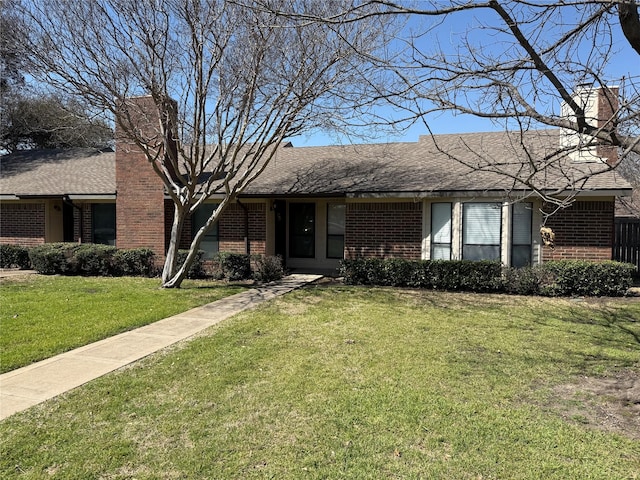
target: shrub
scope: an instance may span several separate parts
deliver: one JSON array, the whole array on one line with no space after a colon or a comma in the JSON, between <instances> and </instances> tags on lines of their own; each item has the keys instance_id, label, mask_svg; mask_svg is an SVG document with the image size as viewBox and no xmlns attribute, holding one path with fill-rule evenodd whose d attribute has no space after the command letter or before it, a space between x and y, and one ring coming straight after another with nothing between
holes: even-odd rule
<instances>
[{"instance_id":1,"label":"shrub","mask_svg":"<svg viewBox=\"0 0 640 480\"><path fill-rule=\"evenodd\" d=\"M548 262L536 268L540 268L545 276L544 281L540 285L540 294L550 296L622 296L627 293L633 282L634 265L611 261L597 263L593 262L570 260Z\"/></svg>"},{"instance_id":2,"label":"shrub","mask_svg":"<svg viewBox=\"0 0 640 480\"><path fill-rule=\"evenodd\" d=\"M78 244L72 243L50 243L34 247L29 250L29 256L32 266L38 273L47 275L73 273L69 264L69 260L73 254L73 250L77 248Z\"/></svg>"},{"instance_id":3,"label":"shrub","mask_svg":"<svg viewBox=\"0 0 640 480\"><path fill-rule=\"evenodd\" d=\"M196 255L192 264L187 274L187 278L193 279L197 279L206 278L206 273L204 267L204 263L203 258L205 251L199 250ZM186 259L189 251L187 250L179 250L176 256L177 265L182 265Z\"/></svg>"},{"instance_id":4,"label":"shrub","mask_svg":"<svg viewBox=\"0 0 640 480\"><path fill-rule=\"evenodd\" d=\"M153 251L147 248L136 248L134 249L125 249L117 250L113 256L113 261L114 275L125 276L141 276L150 277L156 274L155 261L155 255Z\"/></svg>"},{"instance_id":5,"label":"shrub","mask_svg":"<svg viewBox=\"0 0 640 480\"><path fill-rule=\"evenodd\" d=\"M224 278L231 281L237 281L251 278L251 269L250 256L245 254L241 254L221 252L218 256Z\"/></svg>"},{"instance_id":6,"label":"shrub","mask_svg":"<svg viewBox=\"0 0 640 480\"><path fill-rule=\"evenodd\" d=\"M0 268L13 268L28 269L31 265L27 248L17 245L4 245L0 245Z\"/></svg>"},{"instance_id":7,"label":"shrub","mask_svg":"<svg viewBox=\"0 0 640 480\"><path fill-rule=\"evenodd\" d=\"M109 276L114 274L113 257L117 249L113 246L98 244L82 244L73 249L71 257L68 261L70 271L75 274L93 276Z\"/></svg>"},{"instance_id":8,"label":"shrub","mask_svg":"<svg viewBox=\"0 0 640 480\"><path fill-rule=\"evenodd\" d=\"M502 287L502 272L500 263L487 261L414 261L394 258L388 259L370 259L359 258L342 261L339 273L344 277L344 282L348 284L391 286L423 288L432 288L444 290L465 290L479 292L499 291Z\"/></svg>"},{"instance_id":9,"label":"shrub","mask_svg":"<svg viewBox=\"0 0 640 480\"><path fill-rule=\"evenodd\" d=\"M282 257L278 256L271 256L259 255L255 259L254 266L254 279L260 282L265 283L280 280L284 275L284 271Z\"/></svg>"}]
</instances>

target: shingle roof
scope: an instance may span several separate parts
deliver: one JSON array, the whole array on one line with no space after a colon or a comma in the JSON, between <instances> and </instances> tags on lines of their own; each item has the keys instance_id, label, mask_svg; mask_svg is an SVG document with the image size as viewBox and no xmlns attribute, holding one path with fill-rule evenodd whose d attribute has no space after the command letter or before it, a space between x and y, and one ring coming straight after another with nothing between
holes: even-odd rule
<instances>
[{"instance_id":1,"label":"shingle roof","mask_svg":"<svg viewBox=\"0 0 640 480\"><path fill-rule=\"evenodd\" d=\"M434 138L423 135L418 142L320 147L282 148L262 175L246 190L246 194L319 195L344 194L445 194L455 192L511 191L526 188L508 177L492 171L495 166L508 173L531 174L535 185L546 189L614 190L631 189L630 185L619 175L600 162L575 162L565 158L535 173L529 172L530 158L540 167L544 157L559 150L559 130L528 132L524 139L518 135L501 132L438 135Z\"/></svg>"},{"instance_id":2,"label":"shingle roof","mask_svg":"<svg viewBox=\"0 0 640 480\"><path fill-rule=\"evenodd\" d=\"M31 150L19 151L8 155L0 156L0 195L35 196L91 195L114 195L116 191L115 170L115 153L111 151L102 151L94 149L76 148L65 150Z\"/></svg>"},{"instance_id":3,"label":"shingle roof","mask_svg":"<svg viewBox=\"0 0 640 480\"><path fill-rule=\"evenodd\" d=\"M497 165L506 172L529 172L530 160L539 166L545 156L558 150L559 130L528 132L525 137L504 132L494 132L424 136L416 142L316 147L281 147L262 175L245 190L245 194L258 196L341 195L439 195L519 190L524 188L506 176L490 171L486 163ZM47 151L24 151L0 157L0 195L112 195L116 193L115 176L115 153L89 149L72 149ZM575 189L591 191L603 190L629 193L631 187L628 182L601 162L579 163L566 159L532 174L536 185L548 189Z\"/></svg>"}]
</instances>

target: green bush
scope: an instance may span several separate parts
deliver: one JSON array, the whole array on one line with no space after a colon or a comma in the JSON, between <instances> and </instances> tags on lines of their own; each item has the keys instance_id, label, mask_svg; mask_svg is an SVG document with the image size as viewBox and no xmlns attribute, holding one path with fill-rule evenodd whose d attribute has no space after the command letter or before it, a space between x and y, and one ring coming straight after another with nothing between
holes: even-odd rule
<instances>
[{"instance_id":1,"label":"green bush","mask_svg":"<svg viewBox=\"0 0 640 480\"><path fill-rule=\"evenodd\" d=\"M115 273L113 257L117 250L114 246L98 244L81 244L72 250L72 256L68 260L69 268L70 272L78 275L97 276L110 276Z\"/></svg>"},{"instance_id":2,"label":"green bush","mask_svg":"<svg viewBox=\"0 0 640 480\"><path fill-rule=\"evenodd\" d=\"M31 267L28 250L28 248L17 245L4 245L0 245L0 268L14 268L27 269Z\"/></svg>"},{"instance_id":3,"label":"green bush","mask_svg":"<svg viewBox=\"0 0 640 480\"><path fill-rule=\"evenodd\" d=\"M500 264L496 262L482 261L477 262L467 261L414 261L394 258L382 259L357 258L341 262L340 272L346 284L391 286L421 288L431 288L443 290L463 290L479 292L499 291L502 287L502 273Z\"/></svg>"},{"instance_id":4,"label":"green bush","mask_svg":"<svg viewBox=\"0 0 640 480\"><path fill-rule=\"evenodd\" d=\"M218 256L221 268L225 279L232 281L244 280L251 278L251 267L250 256L245 254L241 254L221 252Z\"/></svg>"},{"instance_id":5,"label":"green bush","mask_svg":"<svg viewBox=\"0 0 640 480\"><path fill-rule=\"evenodd\" d=\"M635 270L633 265L615 262L555 261L532 267L503 269L499 262L487 261L414 261L398 259L380 259L358 258L345 260L341 263L340 272L346 284L392 286L419 288L431 288L441 290L460 290L476 292L503 292L526 295L567 296L618 296L625 295L631 287Z\"/></svg>"},{"instance_id":6,"label":"green bush","mask_svg":"<svg viewBox=\"0 0 640 480\"><path fill-rule=\"evenodd\" d=\"M603 262L593 262L569 260L547 262L537 267L542 273L543 280L540 285L540 294L547 296L622 296L626 294L633 283L634 265L611 261Z\"/></svg>"},{"instance_id":7,"label":"green bush","mask_svg":"<svg viewBox=\"0 0 640 480\"><path fill-rule=\"evenodd\" d=\"M156 274L155 262L155 254L151 249L145 248L136 248L134 249L125 249L117 250L113 256L113 261L114 275L121 276L139 276L150 277Z\"/></svg>"},{"instance_id":8,"label":"green bush","mask_svg":"<svg viewBox=\"0 0 640 480\"><path fill-rule=\"evenodd\" d=\"M205 271L203 258L205 251L199 250L196 255L192 264L187 274L187 278L194 279L200 279L206 277L206 271ZM188 250L179 250L176 256L176 261L178 266L180 266L184 263L189 252Z\"/></svg>"},{"instance_id":9,"label":"green bush","mask_svg":"<svg viewBox=\"0 0 640 480\"><path fill-rule=\"evenodd\" d=\"M259 282L266 283L282 279L284 272L282 257L278 256L272 256L258 255L254 262L254 279Z\"/></svg>"},{"instance_id":10,"label":"green bush","mask_svg":"<svg viewBox=\"0 0 640 480\"><path fill-rule=\"evenodd\" d=\"M38 273L47 275L62 274L69 274L73 273L69 261L73 254L74 249L78 247L78 244L72 243L50 243L34 247L29 250L29 256L32 266Z\"/></svg>"}]
</instances>

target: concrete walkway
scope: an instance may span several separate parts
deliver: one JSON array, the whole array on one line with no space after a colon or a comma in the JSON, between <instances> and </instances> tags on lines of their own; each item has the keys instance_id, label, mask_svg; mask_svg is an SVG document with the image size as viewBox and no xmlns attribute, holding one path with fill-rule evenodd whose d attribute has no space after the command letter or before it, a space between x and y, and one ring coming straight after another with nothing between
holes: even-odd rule
<instances>
[{"instance_id":1,"label":"concrete walkway","mask_svg":"<svg viewBox=\"0 0 640 480\"><path fill-rule=\"evenodd\" d=\"M152 324L93 343L28 366L0 375L0 420L4 418L68 391L101 376L138 360L161 349L185 339L242 311L256 306L265 301L284 294L321 278L321 275L294 274L287 276L283 280L255 288L156 322Z\"/></svg>"}]
</instances>

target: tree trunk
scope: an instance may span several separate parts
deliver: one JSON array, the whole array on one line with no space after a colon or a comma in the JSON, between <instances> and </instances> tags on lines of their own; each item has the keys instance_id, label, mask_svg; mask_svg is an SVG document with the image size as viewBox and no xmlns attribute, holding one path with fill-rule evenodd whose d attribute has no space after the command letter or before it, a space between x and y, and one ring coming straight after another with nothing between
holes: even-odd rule
<instances>
[{"instance_id":1,"label":"tree trunk","mask_svg":"<svg viewBox=\"0 0 640 480\"><path fill-rule=\"evenodd\" d=\"M162 274L162 288L180 288L181 284L184 279L193 260L193 257L187 268L180 268L176 273L177 261L177 257L179 248L187 210L181 206L174 204L174 216L171 230L169 246L168 247Z\"/></svg>"}]
</instances>

